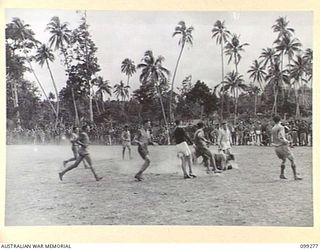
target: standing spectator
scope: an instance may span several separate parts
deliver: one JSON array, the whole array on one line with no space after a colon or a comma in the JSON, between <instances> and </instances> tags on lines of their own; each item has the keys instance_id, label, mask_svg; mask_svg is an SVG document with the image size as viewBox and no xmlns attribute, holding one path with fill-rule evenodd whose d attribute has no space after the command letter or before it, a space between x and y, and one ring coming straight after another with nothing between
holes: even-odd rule
<instances>
[{"instance_id":1,"label":"standing spectator","mask_svg":"<svg viewBox=\"0 0 320 250\"><path fill-rule=\"evenodd\" d=\"M259 147L261 145L262 141L262 126L260 121L258 121L255 130L256 128L255 132L256 136L256 143Z\"/></svg>"},{"instance_id":2,"label":"standing spectator","mask_svg":"<svg viewBox=\"0 0 320 250\"><path fill-rule=\"evenodd\" d=\"M242 121L241 120L238 126L238 130L237 128L239 136L238 139L238 145L244 145L244 125Z\"/></svg>"},{"instance_id":3,"label":"standing spectator","mask_svg":"<svg viewBox=\"0 0 320 250\"><path fill-rule=\"evenodd\" d=\"M130 133L128 125L125 125L124 128L123 132L121 133L122 147L123 147L122 154L122 158L124 161L125 153L126 147L128 150L130 160L131 158L132 160L131 153L131 133Z\"/></svg>"},{"instance_id":4,"label":"standing spectator","mask_svg":"<svg viewBox=\"0 0 320 250\"><path fill-rule=\"evenodd\" d=\"M293 146L297 146L298 144L298 128L297 123L295 120L293 123L292 121L291 128L292 136L292 140Z\"/></svg>"}]
</instances>

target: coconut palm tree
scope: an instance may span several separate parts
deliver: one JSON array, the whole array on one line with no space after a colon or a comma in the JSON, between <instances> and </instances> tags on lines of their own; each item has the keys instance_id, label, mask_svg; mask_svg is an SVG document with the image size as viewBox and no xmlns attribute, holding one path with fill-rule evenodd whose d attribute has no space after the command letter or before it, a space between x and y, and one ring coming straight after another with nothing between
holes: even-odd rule
<instances>
[{"instance_id":1,"label":"coconut palm tree","mask_svg":"<svg viewBox=\"0 0 320 250\"><path fill-rule=\"evenodd\" d=\"M252 83L250 83L246 90L248 91L246 92L248 92L250 96L254 96L254 115L256 115L257 111L257 97L261 90L261 86L260 88L255 85Z\"/></svg>"},{"instance_id":2,"label":"coconut palm tree","mask_svg":"<svg viewBox=\"0 0 320 250\"><path fill-rule=\"evenodd\" d=\"M195 29L191 26L186 28L186 25L184 21L180 21L176 27L174 32L172 36L178 36L180 37L179 41L179 45L181 46L180 50L176 64L173 75L171 85L171 89L169 101L169 112L171 122L175 118L172 116L174 116L172 108L172 103L173 91L175 80L176 75L179 63L184 49L187 44L191 45L192 47L193 41L192 31Z\"/></svg>"},{"instance_id":3,"label":"coconut palm tree","mask_svg":"<svg viewBox=\"0 0 320 250\"><path fill-rule=\"evenodd\" d=\"M266 68L266 67L269 62L269 66L272 66L274 63L275 57L277 56L274 49L272 48L266 48L265 50L264 48L259 58L262 58L263 67Z\"/></svg>"},{"instance_id":4,"label":"coconut palm tree","mask_svg":"<svg viewBox=\"0 0 320 250\"><path fill-rule=\"evenodd\" d=\"M240 39L239 41L240 36L238 36L235 34L234 33L230 41L227 41L227 43L225 47L225 53L228 57L229 55L228 65L234 59L235 71L236 76L238 76L238 65L242 57L241 56L240 52L242 52L244 51L244 47L250 45L247 43L240 44ZM238 96L238 92L239 88L237 86L235 89L236 92L235 95ZM236 122L237 109L235 112L235 124ZM236 98L236 106L237 108L237 104L238 98ZM235 81L236 84L240 83L239 81Z\"/></svg>"},{"instance_id":5,"label":"coconut palm tree","mask_svg":"<svg viewBox=\"0 0 320 250\"><path fill-rule=\"evenodd\" d=\"M127 86L129 86L129 80L132 75L136 72L136 67L133 60L132 60L128 58L127 58L123 60L121 66L121 72L126 74L128 78L127 81Z\"/></svg>"},{"instance_id":6,"label":"coconut palm tree","mask_svg":"<svg viewBox=\"0 0 320 250\"><path fill-rule=\"evenodd\" d=\"M217 20L214 25L213 29L212 30L212 39L215 38L216 40L216 44L218 44L220 45L221 53L221 68L222 72L221 81L222 83L224 79L224 56L223 58L224 52L224 45L227 41L227 39L231 36L231 32L226 29L225 25L225 21L223 21ZM221 108L221 115L220 113L221 119L223 119L223 113L224 99L224 95L222 95Z\"/></svg>"},{"instance_id":7,"label":"coconut palm tree","mask_svg":"<svg viewBox=\"0 0 320 250\"><path fill-rule=\"evenodd\" d=\"M239 94L238 96L239 91L244 91L247 89L247 85L245 84L243 79L243 75L239 75L237 72L233 71L231 72L229 72L225 77L225 79L222 84L224 84L224 86L222 90L221 88L222 93L224 93L228 91L230 91L231 94L233 94L235 101L234 121L234 124L236 124L237 111L238 105L238 100Z\"/></svg>"},{"instance_id":8,"label":"coconut palm tree","mask_svg":"<svg viewBox=\"0 0 320 250\"><path fill-rule=\"evenodd\" d=\"M240 39L239 41L240 36L238 36L235 34L234 33L230 41L227 41L227 43L225 47L225 53L228 57L229 56L228 64L233 60L234 60L235 70L236 73L238 73L238 65L242 57L241 58L240 52L242 52L244 51L244 47L250 45L247 43L240 44Z\"/></svg>"},{"instance_id":9,"label":"coconut palm tree","mask_svg":"<svg viewBox=\"0 0 320 250\"><path fill-rule=\"evenodd\" d=\"M36 63L37 61L42 68L45 63L47 67L51 77L52 83L54 87L56 97L57 97L56 116L56 123L55 127L57 125L59 117L59 95L55 81L48 61L53 62L55 58L53 54L51 49L44 44L42 44L38 49L35 57Z\"/></svg>"},{"instance_id":10,"label":"coconut palm tree","mask_svg":"<svg viewBox=\"0 0 320 250\"><path fill-rule=\"evenodd\" d=\"M127 96L128 98L129 96L128 88L129 89L130 87L129 86L125 86L124 82L121 80L119 84L115 84L114 87L114 92L118 100L119 100L119 97L121 97L121 101L124 102Z\"/></svg>"},{"instance_id":11,"label":"coconut palm tree","mask_svg":"<svg viewBox=\"0 0 320 250\"><path fill-rule=\"evenodd\" d=\"M65 61L65 65L68 70L69 64L67 61L67 47L70 43L71 37L71 31L68 27L69 24L67 22L61 23L60 19L58 16L54 16L47 25L46 30L48 30L51 35L49 39L49 46L55 50L60 50L64 56Z\"/></svg>"},{"instance_id":12,"label":"coconut palm tree","mask_svg":"<svg viewBox=\"0 0 320 250\"><path fill-rule=\"evenodd\" d=\"M307 69L306 73L307 79L309 81L313 80L312 79L313 74L312 73L313 69L312 71L313 65L313 53L312 49L308 48L307 50L306 48L303 58L306 60L307 64ZM312 87L312 81L311 83L311 89Z\"/></svg>"},{"instance_id":13,"label":"coconut palm tree","mask_svg":"<svg viewBox=\"0 0 320 250\"><path fill-rule=\"evenodd\" d=\"M265 78L266 82L272 86L273 90L274 99L274 103L272 109L272 113L277 114L278 114L277 108L278 104L278 102L277 104L279 90L281 90L283 85L282 81L288 84L290 83L289 77L288 74L288 70L281 70L280 61L276 59L273 65L269 67L268 73Z\"/></svg>"},{"instance_id":14,"label":"coconut palm tree","mask_svg":"<svg viewBox=\"0 0 320 250\"><path fill-rule=\"evenodd\" d=\"M170 71L164 67L162 65L163 61L165 60L163 56L158 56L156 60L155 58L152 51L149 50L145 52L145 53L141 63L137 65L137 69L141 69L142 70L141 74L139 78L141 83L144 84L149 84L154 87L155 87L159 97L163 115L164 121L167 128L168 128L168 125L164 107L161 92L161 83L166 82L169 75L170 75Z\"/></svg>"},{"instance_id":15,"label":"coconut palm tree","mask_svg":"<svg viewBox=\"0 0 320 250\"><path fill-rule=\"evenodd\" d=\"M54 16L47 25L46 30L48 30L51 35L49 39L49 46L55 50L60 50L64 58L64 65L66 69L68 75L71 68L71 67L70 63L68 59L67 48L69 46L71 39L71 31L68 27L69 24L67 22L61 23L60 19L58 16ZM74 108L75 112L75 124L78 125L80 124L77 105L75 99L74 87L72 85L71 87L71 94Z\"/></svg>"},{"instance_id":16,"label":"coconut palm tree","mask_svg":"<svg viewBox=\"0 0 320 250\"><path fill-rule=\"evenodd\" d=\"M30 49L36 47L39 42L34 37L35 33L31 29L29 24L24 24L24 23L21 19L17 18L13 18L13 19L10 25L13 31L13 33L16 39L21 41L21 47L30 70L34 76L42 92L49 104L55 116L57 115L55 108L49 100L48 96L45 90L32 66L31 61L32 57L29 55Z\"/></svg>"},{"instance_id":17,"label":"coconut palm tree","mask_svg":"<svg viewBox=\"0 0 320 250\"><path fill-rule=\"evenodd\" d=\"M304 78L308 69L307 70L308 65L307 67L308 62L301 56L300 55L296 56L296 60L292 59L293 63L291 66L291 70L290 72L292 76L295 81L296 85L294 88L295 89L296 105L296 116L297 118L300 114L300 107L299 88L300 90L303 86L302 85L303 80L305 83L306 81Z\"/></svg>"},{"instance_id":18,"label":"coconut palm tree","mask_svg":"<svg viewBox=\"0 0 320 250\"><path fill-rule=\"evenodd\" d=\"M97 89L96 94L101 101L102 103L102 108L104 112L105 110L103 98L104 94L108 94L110 96L112 95L111 91L112 87L110 85L108 80L104 80L103 77L100 76L96 78L93 82L98 88L98 91Z\"/></svg>"},{"instance_id":19,"label":"coconut palm tree","mask_svg":"<svg viewBox=\"0 0 320 250\"><path fill-rule=\"evenodd\" d=\"M276 19L275 24L272 26L273 32L278 33L278 35L277 40L281 40L285 37L289 37L296 31L292 28L290 28L288 27L289 21L287 21L286 17L278 17L280 18Z\"/></svg>"},{"instance_id":20,"label":"coconut palm tree","mask_svg":"<svg viewBox=\"0 0 320 250\"><path fill-rule=\"evenodd\" d=\"M250 73L249 78L252 78L255 83L256 81L260 84L259 85L262 92L263 90L261 83L265 78L266 74L265 70L264 72L264 67L262 66L262 62L260 61L254 60L252 66L250 66L250 70L246 71L249 73Z\"/></svg>"}]
</instances>

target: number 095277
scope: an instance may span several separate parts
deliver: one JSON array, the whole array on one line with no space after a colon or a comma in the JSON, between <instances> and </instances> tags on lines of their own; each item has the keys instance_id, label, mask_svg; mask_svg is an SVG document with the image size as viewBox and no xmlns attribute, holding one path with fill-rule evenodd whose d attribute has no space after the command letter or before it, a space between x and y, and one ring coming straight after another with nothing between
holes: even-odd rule
<instances>
[{"instance_id":1,"label":"number 095277","mask_svg":"<svg viewBox=\"0 0 320 250\"><path fill-rule=\"evenodd\" d=\"M300 244L300 248L305 249L313 249L318 248L318 244Z\"/></svg>"}]
</instances>

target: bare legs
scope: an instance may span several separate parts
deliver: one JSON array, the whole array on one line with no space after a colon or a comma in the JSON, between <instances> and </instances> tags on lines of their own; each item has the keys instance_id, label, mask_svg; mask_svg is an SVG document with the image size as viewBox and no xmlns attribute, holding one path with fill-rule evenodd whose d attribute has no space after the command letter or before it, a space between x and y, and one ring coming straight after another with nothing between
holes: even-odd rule
<instances>
[{"instance_id":1,"label":"bare legs","mask_svg":"<svg viewBox=\"0 0 320 250\"><path fill-rule=\"evenodd\" d=\"M151 161L150 160L149 155L146 155L144 158L145 161L144 162L141 168L137 174L136 173L135 178L139 181L143 180L142 175L145 170L149 167Z\"/></svg>"},{"instance_id":2,"label":"bare legs","mask_svg":"<svg viewBox=\"0 0 320 250\"><path fill-rule=\"evenodd\" d=\"M103 178L97 175L92 165L92 161L90 155L88 154L86 155L79 155L76 160L75 163L70 166L66 168L61 172L59 173L59 177L61 181L64 175L64 174L73 169L77 167L81 162L82 161L86 160L86 161L88 164L90 169L94 176L97 182Z\"/></svg>"},{"instance_id":3,"label":"bare legs","mask_svg":"<svg viewBox=\"0 0 320 250\"><path fill-rule=\"evenodd\" d=\"M293 171L294 180L302 180L302 178L298 176L297 172L296 171L296 166L294 160L295 159L290 158L290 159L288 158L291 163L292 173ZM280 167L281 169L280 175L280 179L287 179L284 174L286 159L283 159Z\"/></svg>"},{"instance_id":4,"label":"bare legs","mask_svg":"<svg viewBox=\"0 0 320 250\"><path fill-rule=\"evenodd\" d=\"M131 154L131 148L128 146L123 146L122 154L122 158L124 161L125 153L126 148L128 148L129 155L129 159L132 159Z\"/></svg>"}]
</instances>

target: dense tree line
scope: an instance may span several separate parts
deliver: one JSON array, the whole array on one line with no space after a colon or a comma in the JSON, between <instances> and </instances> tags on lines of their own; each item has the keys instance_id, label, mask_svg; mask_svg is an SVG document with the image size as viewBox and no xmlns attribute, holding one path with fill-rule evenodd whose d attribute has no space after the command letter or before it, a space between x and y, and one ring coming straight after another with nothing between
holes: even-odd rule
<instances>
[{"instance_id":1,"label":"dense tree line","mask_svg":"<svg viewBox=\"0 0 320 250\"><path fill-rule=\"evenodd\" d=\"M246 50L250 49L250 44L240 42L240 36L228 30L224 21L216 20L211 32L221 54L221 81L216 83L214 88L210 89L206 83L200 79L194 79L188 74L181 83L175 83L179 65L185 46L192 46L194 26L188 27L183 20L174 28L173 38L179 37L179 54L172 74L165 64L165 57L161 55L155 56L152 50L147 50L141 57L141 63L137 64L130 58L125 58L119 66L127 78L126 82L121 80L117 83L111 83L99 74L101 68L96 54L98 50L89 31L86 12L80 12L81 23L76 29L71 30L68 23L61 21L59 17L51 17L45 31L50 33L50 41L38 41L31 27L18 17L6 25L6 75L7 97L7 116L10 126L32 127L38 124L50 124L56 127L60 123L79 124L84 121L98 124L102 123L107 124L132 122L139 123L145 116L166 126L175 119L220 119L233 118L235 123L239 116L248 115L252 116L277 114L295 117L308 116L312 114L312 78L313 52L311 48L304 49L285 17L279 17L271 27L275 38L269 48L263 48L260 57L254 60L247 72L239 72L239 66ZM51 66L58 57L63 64L67 78L63 88L59 90ZM47 92L34 69L34 63L46 67L55 93ZM140 85L138 89L131 89L130 78L135 74L139 74ZM25 72L31 72L34 77L34 83L25 79ZM225 73L225 64L233 64L234 70ZM245 82L246 74L252 82Z\"/></svg>"}]
</instances>

